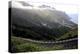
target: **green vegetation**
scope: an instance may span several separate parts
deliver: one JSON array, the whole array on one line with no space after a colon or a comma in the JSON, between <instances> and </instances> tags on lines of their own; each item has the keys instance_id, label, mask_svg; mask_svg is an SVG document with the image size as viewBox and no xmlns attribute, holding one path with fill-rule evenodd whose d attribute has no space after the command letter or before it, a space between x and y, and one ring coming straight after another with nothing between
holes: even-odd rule
<instances>
[{"instance_id":1,"label":"green vegetation","mask_svg":"<svg viewBox=\"0 0 80 54\"><path fill-rule=\"evenodd\" d=\"M62 26L58 28L54 28L50 29L46 27L36 27L38 26L34 27L36 26L32 27L26 27L14 24L13 27L14 27L15 25L16 29L11 28L13 29L12 32L14 36L22 37L27 38L33 39L37 40L35 39L40 40L56 40L56 38L58 38L70 31L70 28L69 28Z\"/></svg>"},{"instance_id":2,"label":"green vegetation","mask_svg":"<svg viewBox=\"0 0 80 54\"><path fill-rule=\"evenodd\" d=\"M30 52L37 51L43 51L52 50L67 49L77 48L77 40L72 41L63 43L51 44L53 43L49 44L51 43L47 44L41 43L34 43L30 41L25 40L25 39L29 39L43 41L54 41L59 40L57 41L62 40L64 40L73 38L77 38L78 34L77 35L78 31L77 33L77 28L76 28L72 30L72 28L76 27L77 25L75 23L71 22L68 16L64 13L60 11L54 10L55 11L49 10L46 9L46 10L39 11L41 10L29 9L31 10L27 9L25 10L18 8L11 8L10 6L9 10L11 10L11 20L10 24L11 22L11 28L10 26L11 32L11 46L10 44L11 48L10 51L13 52L28 52L32 51Z\"/></svg>"},{"instance_id":3,"label":"green vegetation","mask_svg":"<svg viewBox=\"0 0 80 54\"><path fill-rule=\"evenodd\" d=\"M47 46L43 44L35 43L30 42L23 39L19 37L11 36L11 52L29 52L33 51L31 52L36 51L42 51L55 50L63 49L63 46L61 45L56 45L49 47L51 46Z\"/></svg>"},{"instance_id":4,"label":"green vegetation","mask_svg":"<svg viewBox=\"0 0 80 54\"><path fill-rule=\"evenodd\" d=\"M63 35L58 38L56 38L56 40L60 40L73 38L78 37L78 29L76 28L72 30Z\"/></svg>"},{"instance_id":5,"label":"green vegetation","mask_svg":"<svg viewBox=\"0 0 80 54\"><path fill-rule=\"evenodd\" d=\"M78 34L77 35L78 31L77 33L77 28L70 30L68 30L70 29L66 27L62 27L50 29L45 27L27 27L15 25L16 29L14 29L12 30L11 43L11 50L10 48L11 52L29 52L38 51L42 51L57 50L61 49L60 50L62 49L66 49L64 45L63 43L63 45L61 44L48 45L46 44L35 43L25 40L27 38L33 39L36 40L48 41L51 40L49 41L63 40L72 38L76 38ZM69 44L70 45L72 46L69 46L70 50L72 48L77 48L77 44L76 43L78 42L75 41L74 45L73 42L70 44L66 43L68 44L67 47L67 49ZM23 39L24 37L25 39Z\"/></svg>"},{"instance_id":6,"label":"green vegetation","mask_svg":"<svg viewBox=\"0 0 80 54\"><path fill-rule=\"evenodd\" d=\"M53 46L49 45L48 46L46 44L35 43L28 41L23 38L22 38L20 36L19 37L16 37L16 36L11 36L11 52L33 52L33 51L49 51L49 50L59 50L60 49L61 50L61 49L66 49L64 48L64 45L61 45L61 44L55 44L55 45L52 45ZM55 39L55 40L64 40L64 39L74 38L77 37L77 33L79 33L77 32L77 28L70 31L59 37L56 38L54 38L55 37L50 35L50 36L46 37L51 40ZM27 30L28 33L27 34L29 33L30 34L31 33L32 36L35 34L36 35L36 34L38 35L37 33L35 33L33 31ZM69 46L73 48L77 48L77 45L75 44L73 46ZM35 37L36 38L36 36ZM30 32L30 33L29 32ZM33 35L32 34L33 34ZM26 36L25 36L26 37ZM68 45L69 45L69 44ZM71 44L70 44L71 45Z\"/></svg>"}]
</instances>

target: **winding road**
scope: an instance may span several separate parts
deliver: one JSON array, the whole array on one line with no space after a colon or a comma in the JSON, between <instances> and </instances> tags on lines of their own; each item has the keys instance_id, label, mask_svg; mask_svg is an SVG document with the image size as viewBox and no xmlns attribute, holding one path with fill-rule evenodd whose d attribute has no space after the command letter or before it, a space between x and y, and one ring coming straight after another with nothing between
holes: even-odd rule
<instances>
[{"instance_id":1,"label":"winding road","mask_svg":"<svg viewBox=\"0 0 80 54\"><path fill-rule=\"evenodd\" d=\"M41 45L45 47L52 47L56 45L60 45L63 46L64 49L77 49L78 47L78 38L76 38L78 37L69 39L57 41L42 41L29 39L25 38L17 37L12 37L15 38L19 38L25 40L27 42L28 40L28 42Z\"/></svg>"},{"instance_id":2,"label":"winding road","mask_svg":"<svg viewBox=\"0 0 80 54\"><path fill-rule=\"evenodd\" d=\"M21 39L23 39L30 42L33 42L33 43L46 43L46 44L52 43L53 44L54 43L55 44L55 43L64 43L65 42L75 41L75 40L78 40L78 38L71 38L71 39L67 39L67 40L60 40L60 41L39 41L39 40L32 40L32 39L28 39L28 38L21 38ZM20 37L19 37L20 38Z\"/></svg>"}]
</instances>

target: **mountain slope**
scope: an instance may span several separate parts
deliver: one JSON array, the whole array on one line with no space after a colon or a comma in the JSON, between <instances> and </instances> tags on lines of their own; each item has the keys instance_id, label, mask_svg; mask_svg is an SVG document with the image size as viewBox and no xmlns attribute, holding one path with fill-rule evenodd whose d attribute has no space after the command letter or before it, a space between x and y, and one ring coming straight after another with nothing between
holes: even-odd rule
<instances>
[{"instance_id":1,"label":"mountain slope","mask_svg":"<svg viewBox=\"0 0 80 54\"><path fill-rule=\"evenodd\" d=\"M47 24L50 23L49 26L51 23L59 23L59 24L62 24L63 26L66 26L67 25L67 27L70 27L76 25L69 20L69 17L64 13L63 12L57 11L56 10L48 10L48 9L45 10L42 9L41 11L40 9L25 9L23 10L24 9L12 8L12 17L14 17L13 19L16 17L16 18L21 18L37 25L38 24L39 25L39 24ZM14 16L16 16L14 17ZM51 26L53 26L51 25Z\"/></svg>"},{"instance_id":2,"label":"mountain slope","mask_svg":"<svg viewBox=\"0 0 80 54\"><path fill-rule=\"evenodd\" d=\"M54 40L59 37L63 35L69 31L74 27L77 25L75 24L69 20L69 17L64 13L60 11L47 9L23 9L15 8L11 8L11 23L12 31L13 35L17 36L21 36L22 37L34 39L43 40Z\"/></svg>"}]
</instances>

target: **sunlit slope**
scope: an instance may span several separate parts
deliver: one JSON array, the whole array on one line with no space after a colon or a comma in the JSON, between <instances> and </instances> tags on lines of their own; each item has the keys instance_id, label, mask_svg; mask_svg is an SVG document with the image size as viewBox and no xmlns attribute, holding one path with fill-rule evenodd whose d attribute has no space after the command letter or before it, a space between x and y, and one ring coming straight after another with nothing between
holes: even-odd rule
<instances>
[{"instance_id":1,"label":"sunlit slope","mask_svg":"<svg viewBox=\"0 0 80 54\"><path fill-rule=\"evenodd\" d=\"M65 34L58 38L57 39L57 40L61 40L73 38L78 38L78 28L75 28Z\"/></svg>"}]
</instances>

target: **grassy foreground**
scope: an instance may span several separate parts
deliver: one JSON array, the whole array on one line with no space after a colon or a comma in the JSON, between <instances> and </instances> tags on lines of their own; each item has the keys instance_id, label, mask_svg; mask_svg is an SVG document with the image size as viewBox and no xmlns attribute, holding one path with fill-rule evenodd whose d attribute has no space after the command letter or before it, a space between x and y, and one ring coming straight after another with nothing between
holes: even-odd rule
<instances>
[{"instance_id":1,"label":"grassy foreground","mask_svg":"<svg viewBox=\"0 0 80 54\"><path fill-rule=\"evenodd\" d=\"M11 36L11 52L14 52L12 53L17 52L30 52L39 51L43 51L56 50L63 49L63 46L62 45L58 45L48 46L50 45L47 46L43 44L35 43L30 42L23 39L19 37Z\"/></svg>"}]
</instances>

